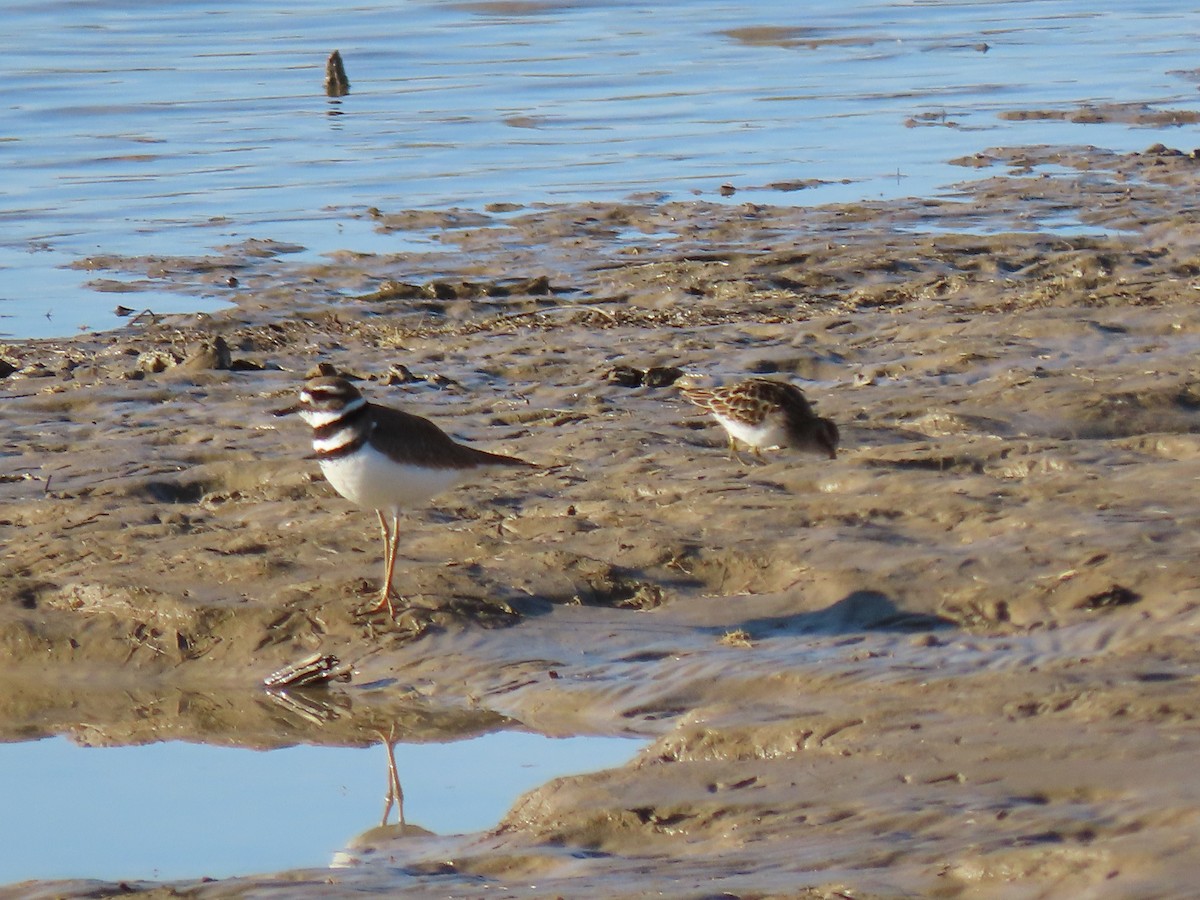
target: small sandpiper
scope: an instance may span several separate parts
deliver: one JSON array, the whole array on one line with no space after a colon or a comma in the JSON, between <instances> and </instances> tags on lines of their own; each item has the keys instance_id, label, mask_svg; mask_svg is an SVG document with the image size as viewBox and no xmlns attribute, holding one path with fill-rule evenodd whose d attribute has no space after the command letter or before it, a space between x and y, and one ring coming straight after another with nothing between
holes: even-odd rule
<instances>
[{"instance_id":1,"label":"small sandpiper","mask_svg":"<svg viewBox=\"0 0 1200 900\"><path fill-rule=\"evenodd\" d=\"M384 543L384 579L378 601L368 612L386 611L394 618L392 582L399 536L398 521L401 510L423 503L480 471L498 467L536 467L527 461L458 444L429 420L413 414L368 402L351 382L341 377L324 376L308 380L299 393L299 404L275 413L279 415L297 413L312 427L314 454L326 479L340 495L361 507L376 510Z\"/></svg>"},{"instance_id":2,"label":"small sandpiper","mask_svg":"<svg viewBox=\"0 0 1200 900\"><path fill-rule=\"evenodd\" d=\"M711 413L727 432L731 456L742 462L736 448L736 441L744 442L760 460L761 450L784 447L826 455L831 459L836 458L839 439L838 428L832 420L817 416L803 392L792 384L764 378L753 378L731 385L713 389L685 388L681 391L689 401Z\"/></svg>"}]
</instances>

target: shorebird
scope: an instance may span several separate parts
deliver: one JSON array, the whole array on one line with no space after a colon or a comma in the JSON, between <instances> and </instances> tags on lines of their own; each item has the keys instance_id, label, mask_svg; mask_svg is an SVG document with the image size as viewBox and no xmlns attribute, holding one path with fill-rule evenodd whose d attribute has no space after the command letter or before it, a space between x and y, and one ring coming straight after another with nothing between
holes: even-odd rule
<instances>
[{"instance_id":1,"label":"shorebird","mask_svg":"<svg viewBox=\"0 0 1200 900\"><path fill-rule=\"evenodd\" d=\"M416 415L367 401L351 382L341 377L322 376L307 381L299 393L299 404L277 412L276 416L297 413L313 428L313 452L326 479L342 497L377 514L384 544L384 576L378 602L367 611L395 613L392 585L399 536L398 523L401 511L421 504L479 472L502 467L535 467L526 461L457 443L429 420Z\"/></svg>"},{"instance_id":2,"label":"shorebird","mask_svg":"<svg viewBox=\"0 0 1200 900\"><path fill-rule=\"evenodd\" d=\"M753 378L731 385L713 389L683 388L682 393L689 401L711 413L727 432L731 456L741 462L736 446L737 440L746 444L760 460L763 449L784 447L826 455L831 459L836 458L839 436L836 424L830 419L817 416L802 390L789 383L761 378Z\"/></svg>"}]
</instances>

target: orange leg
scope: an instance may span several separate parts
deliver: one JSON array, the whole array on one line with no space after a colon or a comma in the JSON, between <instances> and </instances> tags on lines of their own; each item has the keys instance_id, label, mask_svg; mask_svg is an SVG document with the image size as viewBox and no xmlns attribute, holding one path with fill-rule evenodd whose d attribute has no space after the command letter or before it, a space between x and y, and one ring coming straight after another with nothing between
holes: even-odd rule
<instances>
[{"instance_id":1,"label":"orange leg","mask_svg":"<svg viewBox=\"0 0 1200 900\"><path fill-rule=\"evenodd\" d=\"M392 601L392 584L398 541L398 517L393 515L390 526L382 511L376 511L379 521L385 549L385 572L379 600L376 604L368 609L369 612L378 612L386 609L390 618L395 618L395 611Z\"/></svg>"}]
</instances>

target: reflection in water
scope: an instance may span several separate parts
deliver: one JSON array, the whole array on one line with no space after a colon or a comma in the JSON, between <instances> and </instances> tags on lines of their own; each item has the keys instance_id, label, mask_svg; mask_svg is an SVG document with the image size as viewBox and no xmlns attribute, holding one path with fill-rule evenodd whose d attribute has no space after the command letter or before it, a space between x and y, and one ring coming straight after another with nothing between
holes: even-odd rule
<instances>
[{"instance_id":1,"label":"reflection in water","mask_svg":"<svg viewBox=\"0 0 1200 900\"><path fill-rule=\"evenodd\" d=\"M335 704L324 698L309 696L311 692L298 690L268 689L265 695L295 716L317 726L327 724L340 717Z\"/></svg>"},{"instance_id":2,"label":"reflection in water","mask_svg":"<svg viewBox=\"0 0 1200 900\"><path fill-rule=\"evenodd\" d=\"M399 777L395 756L395 749L397 741L394 726L387 735L379 734L386 750L388 769L388 785L384 809L380 824L385 827L388 823L388 817L394 804L397 808L397 825L405 825L403 792Z\"/></svg>"},{"instance_id":3,"label":"reflection in water","mask_svg":"<svg viewBox=\"0 0 1200 900\"><path fill-rule=\"evenodd\" d=\"M80 878L165 880L216 877L325 865L331 860L359 858L364 851L336 854L336 847L368 847L400 837L465 834L493 827L521 794L558 776L599 770L627 762L645 742L629 739L593 738L556 739L504 729L451 738L426 729L419 737L408 726L416 720L433 721L427 712L372 729L369 742L324 747L310 743L286 746L277 737L271 751L245 749L246 736L233 731L209 733L208 739L242 747L170 741L129 746L81 746L61 737L0 744L0 795L13 813L0 818L0 885L30 879ZM343 732L355 706L338 703L334 692L297 691L285 708L278 695L258 710L271 710L281 731L303 720L307 728ZM79 738L99 743L125 726L92 726L74 729ZM382 818L377 804L381 788L377 744L386 748L386 785ZM199 695L189 694L201 729L204 715ZM407 806L419 810L422 829L407 822ZM400 784L400 771L413 775L406 795ZM169 722L158 721L160 735L174 730Z\"/></svg>"},{"instance_id":4,"label":"reflection in water","mask_svg":"<svg viewBox=\"0 0 1200 900\"><path fill-rule=\"evenodd\" d=\"M343 663L335 656L315 654L294 664L288 665L264 679L267 696L289 712L316 726L320 726L336 720L347 708L344 703L337 704L338 695L322 691L301 690L307 687L324 687L333 681L348 681L352 667ZM387 761L387 787L380 827L386 826L392 808L396 806L399 826L405 824L403 803L404 799L395 756L396 745L401 738L397 722L392 722L386 732L378 730L377 735L385 750Z\"/></svg>"}]
</instances>

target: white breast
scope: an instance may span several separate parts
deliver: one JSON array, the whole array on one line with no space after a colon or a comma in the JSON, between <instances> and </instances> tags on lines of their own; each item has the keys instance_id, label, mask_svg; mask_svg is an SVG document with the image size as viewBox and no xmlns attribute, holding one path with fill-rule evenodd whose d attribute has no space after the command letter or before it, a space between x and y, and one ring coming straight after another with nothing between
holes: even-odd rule
<instances>
[{"instance_id":1,"label":"white breast","mask_svg":"<svg viewBox=\"0 0 1200 900\"><path fill-rule=\"evenodd\" d=\"M718 414L714 414L716 418L729 434L754 449L767 449L785 446L786 436L783 428L770 416L758 425L750 425Z\"/></svg>"},{"instance_id":2,"label":"white breast","mask_svg":"<svg viewBox=\"0 0 1200 900\"><path fill-rule=\"evenodd\" d=\"M466 470L449 468L443 469L429 469L395 462L369 444L365 444L355 452L341 458L321 460L320 465L325 477L339 494L359 506L397 514L403 509L421 505L434 496L454 486L467 474Z\"/></svg>"}]
</instances>

